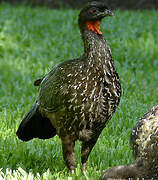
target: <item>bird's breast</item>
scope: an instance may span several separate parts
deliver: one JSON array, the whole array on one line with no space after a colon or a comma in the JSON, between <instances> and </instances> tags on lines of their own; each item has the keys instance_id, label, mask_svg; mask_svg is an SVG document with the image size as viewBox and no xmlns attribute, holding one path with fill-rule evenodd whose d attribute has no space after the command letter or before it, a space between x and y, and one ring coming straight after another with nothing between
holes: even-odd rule
<instances>
[{"instance_id":1,"label":"bird's breast","mask_svg":"<svg viewBox=\"0 0 158 180\"><path fill-rule=\"evenodd\" d=\"M109 72L108 71L105 75L105 70L95 64L91 64L88 68L85 69L81 67L81 69L76 72L74 80L72 77L69 79L73 79L73 82L70 81L67 88L69 93L68 94L69 99L68 100L68 109L69 111L73 111L77 114L76 119L83 119L83 121L86 119L93 121L97 119L100 119L101 121L105 121L111 117L116 108L116 104L118 105L120 97L120 93L118 89L119 89L117 79L114 75L110 76ZM72 76L69 73L68 77ZM81 72L82 69L82 74Z\"/></svg>"}]
</instances>

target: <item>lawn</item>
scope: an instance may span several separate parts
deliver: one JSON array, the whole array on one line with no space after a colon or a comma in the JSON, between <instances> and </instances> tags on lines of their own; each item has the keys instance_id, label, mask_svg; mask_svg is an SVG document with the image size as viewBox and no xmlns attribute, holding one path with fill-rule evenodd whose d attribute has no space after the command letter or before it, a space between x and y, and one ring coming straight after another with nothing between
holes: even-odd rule
<instances>
[{"instance_id":1,"label":"lawn","mask_svg":"<svg viewBox=\"0 0 158 180\"><path fill-rule=\"evenodd\" d=\"M83 51L83 46L77 24L77 20L78 10L54 10L43 8L31 8L22 6L14 7L3 3L0 7L0 179L68 179L70 175L66 167L62 158L61 142L58 137L44 141L36 139L26 143L19 140L15 134L19 124L26 113L35 101L38 94L37 88L33 86L34 80L41 77L45 74L55 65L63 60L77 57L81 55ZM148 11L122 11L116 10L114 18L110 17L103 19L101 28L111 48L115 62L115 65L120 76L123 90L122 98L119 106L115 114L99 138L89 158L86 176L83 176L80 167L80 142L77 143L76 150L76 154L78 165L76 172L72 179L98 179L104 169L112 166L130 163L133 161L132 154L129 144L129 137L132 129L138 120L139 117L149 110L149 108L158 103L158 12L154 10Z\"/></svg>"}]
</instances>

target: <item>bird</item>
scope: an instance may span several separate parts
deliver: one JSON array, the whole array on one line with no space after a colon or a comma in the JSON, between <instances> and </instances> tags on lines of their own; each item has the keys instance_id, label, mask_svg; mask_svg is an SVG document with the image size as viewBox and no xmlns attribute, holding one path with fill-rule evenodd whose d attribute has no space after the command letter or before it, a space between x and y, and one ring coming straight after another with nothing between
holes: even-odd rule
<instances>
[{"instance_id":1,"label":"bird","mask_svg":"<svg viewBox=\"0 0 158 180\"><path fill-rule=\"evenodd\" d=\"M37 99L31 110L26 115L20 124L16 133L19 139L23 141L28 141L34 138L44 139L48 139L58 135L61 140L64 161L71 173L75 173L76 164L74 148L77 140L81 141L81 160L83 173L86 171L86 164L89 156L99 137L99 136L114 113L120 101L121 93L121 86L119 76L115 69L111 51L103 34L100 29L100 25L103 18L109 16L114 16L114 13L107 7L105 3L97 1L93 1L86 4L81 10L78 17L78 24L83 42L84 46L83 54L79 58L66 60L58 64L49 72L43 77L34 82L34 86L39 86Z\"/></svg>"},{"instance_id":2,"label":"bird","mask_svg":"<svg viewBox=\"0 0 158 180\"><path fill-rule=\"evenodd\" d=\"M158 179L158 105L155 105L146 113L140 118L136 125L133 129L130 136L130 143L133 153L134 158L134 162L128 165L120 166L113 167L105 171L102 175L100 179L102 180L111 179L130 179L134 180L143 178L144 180L151 179Z\"/></svg>"}]
</instances>

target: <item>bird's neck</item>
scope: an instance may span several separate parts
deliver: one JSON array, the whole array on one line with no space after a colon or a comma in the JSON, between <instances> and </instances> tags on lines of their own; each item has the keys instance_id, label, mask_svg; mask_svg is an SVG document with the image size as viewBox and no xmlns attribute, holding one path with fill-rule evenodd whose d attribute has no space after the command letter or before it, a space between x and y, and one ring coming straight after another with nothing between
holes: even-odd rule
<instances>
[{"instance_id":1,"label":"bird's neck","mask_svg":"<svg viewBox=\"0 0 158 180\"><path fill-rule=\"evenodd\" d=\"M82 37L84 44L84 55L88 60L91 59L91 61L102 61L102 63L104 63L110 58L107 58L107 56L111 56L111 53L106 41L103 35L102 34L98 34L86 29L84 29L86 30L82 32Z\"/></svg>"}]
</instances>

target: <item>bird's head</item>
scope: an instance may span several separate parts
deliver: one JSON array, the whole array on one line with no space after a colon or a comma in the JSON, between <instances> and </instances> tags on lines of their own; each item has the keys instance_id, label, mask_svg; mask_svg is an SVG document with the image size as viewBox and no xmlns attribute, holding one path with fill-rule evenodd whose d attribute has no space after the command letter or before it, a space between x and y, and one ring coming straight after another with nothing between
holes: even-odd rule
<instances>
[{"instance_id":1,"label":"bird's head","mask_svg":"<svg viewBox=\"0 0 158 180\"><path fill-rule=\"evenodd\" d=\"M91 31L92 31L97 34L102 34L102 32L100 30L100 23L102 19L103 18L107 16L114 16L113 12L107 8L106 4L102 2L94 1L93 2L89 2L81 11L79 15L79 26L81 30L81 31L86 28Z\"/></svg>"}]
</instances>

